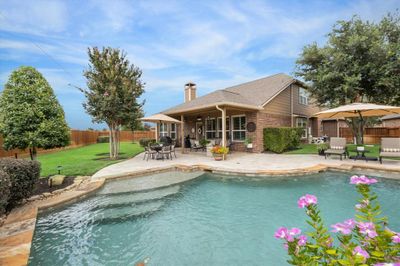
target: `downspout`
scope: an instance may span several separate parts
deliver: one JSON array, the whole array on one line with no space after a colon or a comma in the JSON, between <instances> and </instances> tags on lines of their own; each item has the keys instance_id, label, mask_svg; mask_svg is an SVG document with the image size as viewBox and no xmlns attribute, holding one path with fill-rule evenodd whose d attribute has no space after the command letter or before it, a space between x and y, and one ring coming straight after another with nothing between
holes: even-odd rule
<instances>
[{"instance_id":1,"label":"downspout","mask_svg":"<svg viewBox=\"0 0 400 266\"><path fill-rule=\"evenodd\" d=\"M226 111L225 107L224 109L220 108L217 104L216 106L216 109L220 111L221 111L222 115L222 120L221 118L222 126L222 146L225 147L226 147Z\"/></svg>"},{"instance_id":2,"label":"downspout","mask_svg":"<svg viewBox=\"0 0 400 266\"><path fill-rule=\"evenodd\" d=\"M293 87L294 86L290 85L290 114L291 122L291 126L292 128L294 124L293 117Z\"/></svg>"}]
</instances>

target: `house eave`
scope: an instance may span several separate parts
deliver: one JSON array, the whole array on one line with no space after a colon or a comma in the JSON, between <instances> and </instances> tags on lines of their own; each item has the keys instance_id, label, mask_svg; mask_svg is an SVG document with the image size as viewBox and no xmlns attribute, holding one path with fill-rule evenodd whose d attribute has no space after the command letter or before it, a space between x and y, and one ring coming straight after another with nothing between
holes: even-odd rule
<instances>
[{"instance_id":1,"label":"house eave","mask_svg":"<svg viewBox=\"0 0 400 266\"><path fill-rule=\"evenodd\" d=\"M244 109L253 110L258 111L263 109L263 107L259 106L250 105L237 103L227 102L215 102L215 103L198 106L189 108L186 108L174 111L166 111L162 112L163 114L170 115L175 115L189 112L205 110L205 109L216 108L216 106L223 107L230 107Z\"/></svg>"}]
</instances>

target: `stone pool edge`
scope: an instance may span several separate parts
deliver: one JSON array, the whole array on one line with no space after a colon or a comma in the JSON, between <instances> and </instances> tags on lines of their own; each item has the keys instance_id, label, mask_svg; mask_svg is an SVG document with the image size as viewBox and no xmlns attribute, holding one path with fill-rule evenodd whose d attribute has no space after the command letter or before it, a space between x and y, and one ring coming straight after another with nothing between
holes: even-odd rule
<instances>
[{"instance_id":1,"label":"stone pool edge","mask_svg":"<svg viewBox=\"0 0 400 266\"><path fill-rule=\"evenodd\" d=\"M138 177L153 174L171 171L201 171L222 174L252 176L287 176L313 174L330 170L347 172L348 171L369 171L383 173L397 173L400 177L400 171L399 169L382 166L354 164L344 164L340 165L320 164L305 168L282 170L269 170L241 171L198 164L189 166L181 164L178 164L166 167L159 167L148 170L143 170L114 175L103 176L101 179L91 180L87 183L78 185L72 190L67 191L42 200L30 202L11 211L4 223L0 228L0 265L28 265L31 244L36 224L37 214L42 211L49 210L53 208L80 200L90 195L98 190L109 180ZM400 179L399 177L392 177L395 179Z\"/></svg>"}]
</instances>

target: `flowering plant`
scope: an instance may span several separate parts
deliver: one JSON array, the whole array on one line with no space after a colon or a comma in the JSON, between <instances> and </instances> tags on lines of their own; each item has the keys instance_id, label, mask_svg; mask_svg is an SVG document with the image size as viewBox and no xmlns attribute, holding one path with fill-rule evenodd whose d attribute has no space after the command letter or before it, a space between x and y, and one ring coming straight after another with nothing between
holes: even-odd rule
<instances>
[{"instance_id":1,"label":"flowering plant","mask_svg":"<svg viewBox=\"0 0 400 266\"><path fill-rule=\"evenodd\" d=\"M287 250L290 257L288 262L293 265L358 265L362 266L367 265L382 266L387 265L400 266L400 234L390 230L387 226L387 218L381 216L380 204L377 201L377 195L370 190L370 185L379 182L375 179L364 176L352 176L349 183L355 185L358 192L362 197L355 206L356 213L355 218L351 218L341 222L331 225L332 232L337 233L338 245L333 245L333 240L323 222L317 206L318 201L316 196L308 194L300 198L297 203L299 208L305 208L307 216L310 218L307 222L312 228L312 232L307 233L308 237L301 234L301 230L298 228L289 229L281 226L275 233L275 238L285 240L284 246Z\"/></svg>"},{"instance_id":2,"label":"flowering plant","mask_svg":"<svg viewBox=\"0 0 400 266\"><path fill-rule=\"evenodd\" d=\"M224 155L228 153L229 149L226 147L220 146L216 146L211 149L211 153L216 154L222 154Z\"/></svg>"}]
</instances>

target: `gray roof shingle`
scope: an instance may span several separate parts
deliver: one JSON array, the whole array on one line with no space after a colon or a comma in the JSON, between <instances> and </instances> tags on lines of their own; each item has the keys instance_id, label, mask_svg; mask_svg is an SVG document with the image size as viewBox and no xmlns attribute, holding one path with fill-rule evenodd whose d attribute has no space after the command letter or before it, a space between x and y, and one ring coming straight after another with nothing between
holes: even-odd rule
<instances>
[{"instance_id":1,"label":"gray roof shingle","mask_svg":"<svg viewBox=\"0 0 400 266\"><path fill-rule=\"evenodd\" d=\"M169 114L176 113L190 109L190 110L214 104L224 103L224 104L228 103L240 105L253 106L256 108L261 108L266 102L270 100L285 88L297 80L283 73L273 75L227 88L222 90L218 90L197 98L193 100L176 106L163 111L162 113Z\"/></svg>"}]
</instances>

